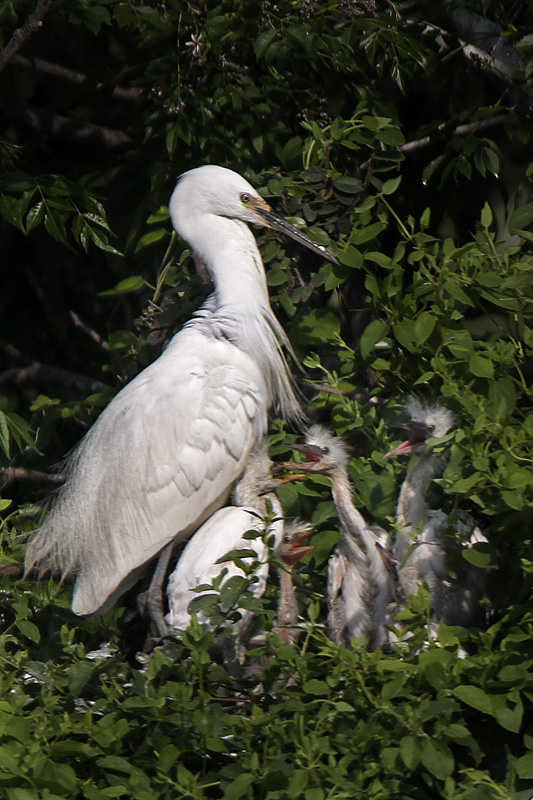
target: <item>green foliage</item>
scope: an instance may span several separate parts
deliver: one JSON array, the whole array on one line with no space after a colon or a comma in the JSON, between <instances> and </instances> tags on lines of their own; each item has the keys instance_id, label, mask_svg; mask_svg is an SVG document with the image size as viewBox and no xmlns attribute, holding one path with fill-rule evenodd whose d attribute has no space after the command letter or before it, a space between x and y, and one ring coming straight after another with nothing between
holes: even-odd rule
<instances>
[{"instance_id":1,"label":"green foliage","mask_svg":"<svg viewBox=\"0 0 533 800\"><path fill-rule=\"evenodd\" d=\"M531 799L533 780L532 679L533 495L532 424L533 323L530 87L533 68L530 8L523 5L472 1L467 8L501 26L501 39L523 59L509 82L465 56L450 4L311 0L183 2L57 0L0 74L0 229L3 273L2 342L6 371L0 375L1 554L7 567L21 562L24 537L35 527L45 494L30 483L13 481L9 467L46 470L63 458L119 387L157 356L168 339L192 314L208 291L171 233L167 205L177 174L202 163L221 163L245 174L272 205L338 254L339 266L326 263L268 232L258 232L273 306L306 368L302 384L313 417L327 420L354 447L350 467L357 505L368 518L390 527L404 468L383 458L396 439L390 427L406 397L441 398L456 415L457 425L441 448L446 458L444 476L434 483L435 503L446 512L470 511L488 535L489 547L475 546L462 557L490 570L491 626L483 633L442 626L426 650L429 594L423 586L400 617L404 647L387 654L336 648L324 630L325 564L340 535L327 479L285 485L279 492L287 514L313 520L315 554L294 571L305 627L297 645L283 645L274 628L276 586L260 600L244 595L268 641L249 655L241 676L230 675L211 657L214 634L195 621L184 636L153 652L141 670L129 667L120 651L119 608L94 621L71 616L69 586L1 577L0 793L16 800L59 797L222 798L333 800L360 798ZM253 568L247 577L194 602L217 625L239 613L237 596L253 579ZM0 45L2 49L36 6L28 0L0 5ZM272 421L272 453L283 460L297 434ZM456 655L466 642L477 651L465 660Z\"/></svg>"}]
</instances>

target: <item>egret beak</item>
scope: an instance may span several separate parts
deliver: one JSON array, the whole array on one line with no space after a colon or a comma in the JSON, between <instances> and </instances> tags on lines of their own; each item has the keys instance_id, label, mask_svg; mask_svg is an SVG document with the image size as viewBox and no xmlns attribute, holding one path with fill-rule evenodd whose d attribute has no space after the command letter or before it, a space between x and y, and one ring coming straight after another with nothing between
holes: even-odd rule
<instances>
[{"instance_id":1,"label":"egret beak","mask_svg":"<svg viewBox=\"0 0 533 800\"><path fill-rule=\"evenodd\" d=\"M316 548L315 546L304 544L314 531L310 529L299 536L289 544L287 550L284 554L283 561L287 568L292 569L299 561L315 552Z\"/></svg>"},{"instance_id":2,"label":"egret beak","mask_svg":"<svg viewBox=\"0 0 533 800\"><path fill-rule=\"evenodd\" d=\"M313 252L335 264L339 264L337 258L327 250L327 248L313 241L309 236L275 213L266 202L265 204L254 203L254 210L260 215L262 223L267 227L283 234L294 240Z\"/></svg>"},{"instance_id":3,"label":"egret beak","mask_svg":"<svg viewBox=\"0 0 533 800\"><path fill-rule=\"evenodd\" d=\"M273 467L275 472L282 470L302 470L305 472L313 472L317 466L321 463L323 456L320 448L314 445L307 445L291 444L290 449L301 452L305 455L306 459L304 462L281 462Z\"/></svg>"},{"instance_id":4,"label":"egret beak","mask_svg":"<svg viewBox=\"0 0 533 800\"><path fill-rule=\"evenodd\" d=\"M312 555L315 551L316 547L311 545L307 546L290 545L289 550L283 557L283 562L288 569L292 569L297 563L308 555Z\"/></svg>"},{"instance_id":5,"label":"egret beak","mask_svg":"<svg viewBox=\"0 0 533 800\"><path fill-rule=\"evenodd\" d=\"M277 486L283 485L287 483L299 480L302 480L306 478L306 475L302 474L290 474L292 475L287 475L276 477L275 482ZM298 469L299 465L293 465ZM278 471L275 468L274 471Z\"/></svg>"},{"instance_id":6,"label":"egret beak","mask_svg":"<svg viewBox=\"0 0 533 800\"><path fill-rule=\"evenodd\" d=\"M408 440L402 443L383 456L387 458L399 455L408 455L421 452L428 437L428 430L423 424L413 421L408 422L402 422L394 423L394 427L406 429L410 432L411 436Z\"/></svg>"}]
</instances>

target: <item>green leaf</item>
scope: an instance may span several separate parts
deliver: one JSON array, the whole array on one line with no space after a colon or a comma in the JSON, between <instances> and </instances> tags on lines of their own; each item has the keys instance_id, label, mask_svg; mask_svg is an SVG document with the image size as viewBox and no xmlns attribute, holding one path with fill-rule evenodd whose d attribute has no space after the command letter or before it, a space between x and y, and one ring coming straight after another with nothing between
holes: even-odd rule
<instances>
[{"instance_id":1,"label":"green leaf","mask_svg":"<svg viewBox=\"0 0 533 800\"><path fill-rule=\"evenodd\" d=\"M365 360L376 343L388 335L389 329L389 325L381 320L373 320L365 328L360 340L361 357Z\"/></svg>"},{"instance_id":2,"label":"green leaf","mask_svg":"<svg viewBox=\"0 0 533 800\"><path fill-rule=\"evenodd\" d=\"M303 684L303 689L305 693L317 696L327 696L330 692L330 688L326 682L322 681L314 678L307 681Z\"/></svg>"},{"instance_id":3,"label":"green leaf","mask_svg":"<svg viewBox=\"0 0 533 800\"><path fill-rule=\"evenodd\" d=\"M358 268L362 267L363 263L363 256L359 250L355 248L351 247L346 250L341 250L338 254L338 260L344 265L350 267Z\"/></svg>"},{"instance_id":4,"label":"green leaf","mask_svg":"<svg viewBox=\"0 0 533 800\"><path fill-rule=\"evenodd\" d=\"M114 288L100 292L98 296L103 297L120 295L138 291L146 285L143 277L139 275L135 275L122 280L117 284Z\"/></svg>"},{"instance_id":5,"label":"green leaf","mask_svg":"<svg viewBox=\"0 0 533 800\"><path fill-rule=\"evenodd\" d=\"M10 223L18 228L24 233L26 233L22 219L23 211L23 207L21 201L17 198L4 194L0 194L0 215Z\"/></svg>"},{"instance_id":6,"label":"green leaf","mask_svg":"<svg viewBox=\"0 0 533 800\"><path fill-rule=\"evenodd\" d=\"M418 345L423 344L429 337L433 331L437 320L434 314L430 312L422 312L415 322L415 339Z\"/></svg>"},{"instance_id":7,"label":"green leaf","mask_svg":"<svg viewBox=\"0 0 533 800\"><path fill-rule=\"evenodd\" d=\"M491 698L483 690L476 686L470 685L461 685L452 690L452 692L456 697L464 703L471 706L484 713L488 714L492 714L492 709Z\"/></svg>"},{"instance_id":8,"label":"green leaf","mask_svg":"<svg viewBox=\"0 0 533 800\"><path fill-rule=\"evenodd\" d=\"M431 774L440 780L444 780L451 775L454 769L454 756L449 746L439 739L426 739L422 739L421 748L421 761Z\"/></svg>"},{"instance_id":9,"label":"green leaf","mask_svg":"<svg viewBox=\"0 0 533 800\"><path fill-rule=\"evenodd\" d=\"M144 248L160 241L168 235L168 231L164 228L159 228L149 232L142 236L137 245L134 252L138 252Z\"/></svg>"},{"instance_id":10,"label":"green leaf","mask_svg":"<svg viewBox=\"0 0 533 800\"><path fill-rule=\"evenodd\" d=\"M407 769L414 770L420 761L421 755L421 745L418 737L413 735L409 735L402 738L399 745L402 759Z\"/></svg>"},{"instance_id":11,"label":"green leaf","mask_svg":"<svg viewBox=\"0 0 533 800\"><path fill-rule=\"evenodd\" d=\"M506 695L491 695L492 714L499 724L505 729L515 733L520 732L524 709L520 696L517 690L513 690L512 692Z\"/></svg>"},{"instance_id":12,"label":"green leaf","mask_svg":"<svg viewBox=\"0 0 533 800\"><path fill-rule=\"evenodd\" d=\"M518 234L532 224L533 220L533 203L529 203L516 209L510 218L508 226L511 235Z\"/></svg>"},{"instance_id":13,"label":"green leaf","mask_svg":"<svg viewBox=\"0 0 533 800\"><path fill-rule=\"evenodd\" d=\"M383 185L381 189L381 193L385 195L390 195L395 193L399 187L402 179L400 175L398 177L391 179L387 180Z\"/></svg>"},{"instance_id":14,"label":"green leaf","mask_svg":"<svg viewBox=\"0 0 533 800\"><path fill-rule=\"evenodd\" d=\"M254 774L243 772L236 778L226 785L224 794L223 796L225 800L240 800L238 799L245 796L250 797L250 789L254 782Z\"/></svg>"},{"instance_id":15,"label":"green leaf","mask_svg":"<svg viewBox=\"0 0 533 800\"><path fill-rule=\"evenodd\" d=\"M34 642L39 644L40 638L40 630L35 624L28 620L19 620L16 624L20 632L25 636Z\"/></svg>"},{"instance_id":16,"label":"green leaf","mask_svg":"<svg viewBox=\"0 0 533 800\"><path fill-rule=\"evenodd\" d=\"M481 212L481 223L484 228L489 228L492 223L493 219L492 211L488 202L486 202Z\"/></svg>"},{"instance_id":17,"label":"green leaf","mask_svg":"<svg viewBox=\"0 0 533 800\"><path fill-rule=\"evenodd\" d=\"M518 758L514 763L514 768L518 777L523 780L533 780L533 754L529 753L525 755Z\"/></svg>"},{"instance_id":18,"label":"green leaf","mask_svg":"<svg viewBox=\"0 0 533 800\"><path fill-rule=\"evenodd\" d=\"M489 359L474 353L470 358L469 363L469 367L472 374L478 377L489 378L494 378L494 367L493 362Z\"/></svg>"},{"instance_id":19,"label":"green leaf","mask_svg":"<svg viewBox=\"0 0 533 800\"><path fill-rule=\"evenodd\" d=\"M362 188L362 183L360 179L347 176L341 176L333 181L333 185L336 190L346 193L351 194L356 194L360 192Z\"/></svg>"},{"instance_id":20,"label":"green leaf","mask_svg":"<svg viewBox=\"0 0 533 800\"><path fill-rule=\"evenodd\" d=\"M73 697L79 697L90 678L95 670L95 663L88 660L84 660L71 665L68 670L68 688Z\"/></svg>"}]
</instances>

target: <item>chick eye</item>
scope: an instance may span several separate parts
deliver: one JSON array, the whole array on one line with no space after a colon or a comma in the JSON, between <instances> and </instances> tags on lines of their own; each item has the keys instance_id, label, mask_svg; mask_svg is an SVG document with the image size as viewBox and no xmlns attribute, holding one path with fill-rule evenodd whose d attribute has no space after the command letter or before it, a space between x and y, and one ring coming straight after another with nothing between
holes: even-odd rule
<instances>
[{"instance_id":1,"label":"chick eye","mask_svg":"<svg viewBox=\"0 0 533 800\"><path fill-rule=\"evenodd\" d=\"M324 447L322 448L321 448L323 455L328 455L330 451L330 448L328 447Z\"/></svg>"},{"instance_id":2,"label":"chick eye","mask_svg":"<svg viewBox=\"0 0 533 800\"><path fill-rule=\"evenodd\" d=\"M252 201L252 199L250 195L246 193L242 193L240 196L240 199L244 206L245 205L249 205Z\"/></svg>"}]
</instances>

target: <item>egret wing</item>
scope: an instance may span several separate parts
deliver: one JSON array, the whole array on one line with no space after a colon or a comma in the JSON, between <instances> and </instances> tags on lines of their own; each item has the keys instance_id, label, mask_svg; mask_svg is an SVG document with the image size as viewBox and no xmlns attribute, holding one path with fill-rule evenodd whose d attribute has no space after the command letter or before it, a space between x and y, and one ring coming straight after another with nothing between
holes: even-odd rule
<instances>
[{"instance_id":1,"label":"egret wing","mask_svg":"<svg viewBox=\"0 0 533 800\"><path fill-rule=\"evenodd\" d=\"M59 493L47 520L28 548L26 564L76 577L72 609L78 614L92 614L107 609L125 589L135 581L142 567L170 542L184 540L225 501L254 444L262 437L266 429L267 393L254 360L227 341L214 340L192 329L185 329L176 336L162 356L138 376L115 397L79 445L70 462L68 481Z\"/></svg>"}]
</instances>

